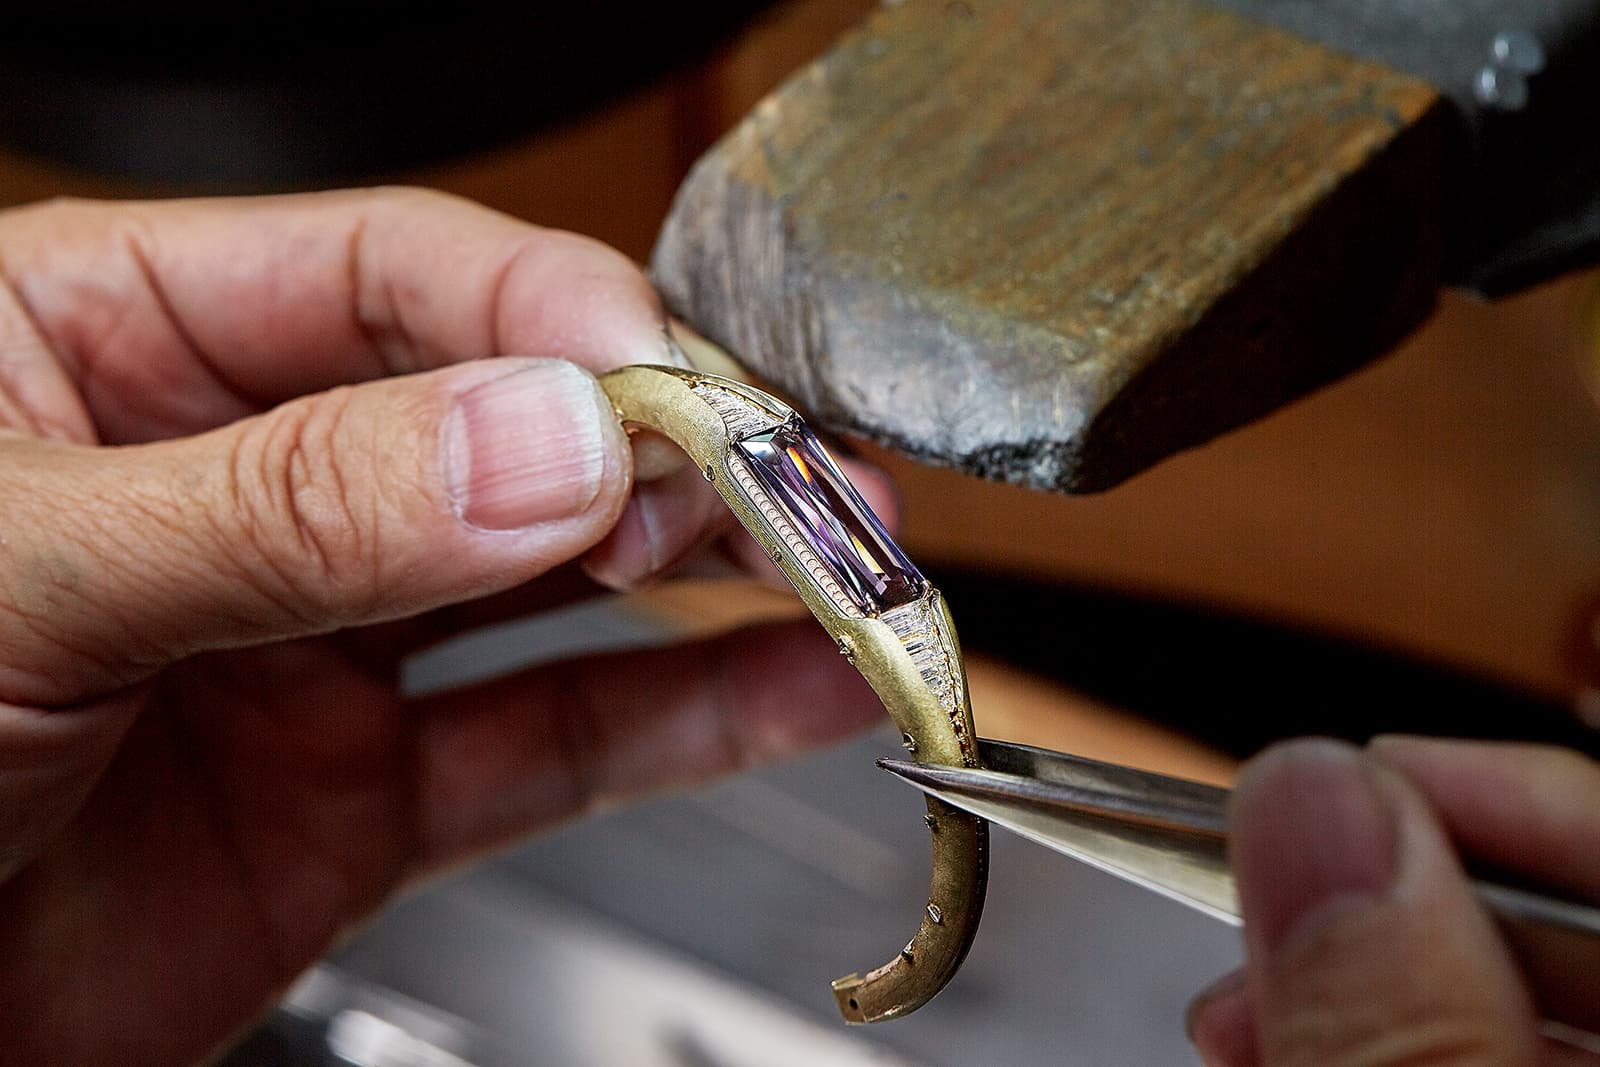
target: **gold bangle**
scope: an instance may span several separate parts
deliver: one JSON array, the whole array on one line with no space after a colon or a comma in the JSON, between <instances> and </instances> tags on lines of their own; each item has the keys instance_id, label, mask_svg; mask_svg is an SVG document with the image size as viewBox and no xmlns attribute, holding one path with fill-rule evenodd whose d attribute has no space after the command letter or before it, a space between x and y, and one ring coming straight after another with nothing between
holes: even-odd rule
<instances>
[{"instance_id":1,"label":"gold bangle","mask_svg":"<svg viewBox=\"0 0 1600 1067\"><path fill-rule=\"evenodd\" d=\"M978 766L976 743L959 646L944 599L904 556L825 450L792 409L769 394L732 380L669 367L629 366L599 379L623 426L661 432L684 449L793 586L846 656L882 699L908 748L923 762ZM932 834L933 864L930 895L915 936L892 960L862 977L852 973L833 982L834 996L847 1023L873 1022L903 1015L925 1004L950 980L966 955L980 919L987 877L987 825L983 820L928 797L925 821Z\"/></svg>"}]
</instances>

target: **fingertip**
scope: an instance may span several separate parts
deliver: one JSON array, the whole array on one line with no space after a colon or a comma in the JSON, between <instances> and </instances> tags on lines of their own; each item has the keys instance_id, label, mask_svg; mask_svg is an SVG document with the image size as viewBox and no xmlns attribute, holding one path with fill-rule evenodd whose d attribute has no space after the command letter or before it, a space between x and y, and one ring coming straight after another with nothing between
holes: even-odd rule
<instances>
[{"instance_id":1,"label":"fingertip","mask_svg":"<svg viewBox=\"0 0 1600 1067\"><path fill-rule=\"evenodd\" d=\"M1387 1061L1378 1050L1415 1048L1415 1061L1445 1062L1445 1051L1482 1050L1485 1062L1527 1062L1531 1028L1527 998L1485 912L1471 894L1449 842L1427 802L1403 778L1350 745L1326 741L1298 741L1276 746L1248 765L1239 782L1230 819L1230 852L1238 882L1251 979L1250 992L1263 1057L1276 1065Z\"/></svg>"},{"instance_id":2,"label":"fingertip","mask_svg":"<svg viewBox=\"0 0 1600 1067\"><path fill-rule=\"evenodd\" d=\"M638 265L620 252L593 238L558 230L531 230L505 267L496 310L496 335L503 351L526 351L572 360L599 374L628 364L662 364L675 362L668 336L665 312L658 295Z\"/></svg>"},{"instance_id":3,"label":"fingertip","mask_svg":"<svg viewBox=\"0 0 1600 1067\"><path fill-rule=\"evenodd\" d=\"M652 582L733 525L732 515L714 491L692 467L686 466L671 474L651 482L637 483L615 526L604 539L584 557L583 567L597 582L619 591L631 591Z\"/></svg>"},{"instance_id":4,"label":"fingertip","mask_svg":"<svg viewBox=\"0 0 1600 1067\"><path fill-rule=\"evenodd\" d=\"M630 435L635 481L643 483L657 481L688 466L690 462L688 455L673 441L661 434L647 430L638 430Z\"/></svg>"},{"instance_id":5,"label":"fingertip","mask_svg":"<svg viewBox=\"0 0 1600 1067\"><path fill-rule=\"evenodd\" d=\"M1593 758L1573 748L1547 743L1391 734L1373 737L1368 744L1368 751L1380 762L1411 775L1443 778L1454 776L1470 778L1498 772L1541 777L1593 774L1597 766Z\"/></svg>"},{"instance_id":6,"label":"fingertip","mask_svg":"<svg viewBox=\"0 0 1600 1067\"><path fill-rule=\"evenodd\" d=\"M1316 739L1275 745L1245 767L1235 791L1230 818L1230 854L1240 880L1240 900L1252 944L1261 952L1276 953L1329 920L1334 912L1378 897L1388 891L1396 875L1397 817L1356 748L1341 742Z\"/></svg>"},{"instance_id":7,"label":"fingertip","mask_svg":"<svg viewBox=\"0 0 1600 1067\"><path fill-rule=\"evenodd\" d=\"M1591 756L1570 748L1532 743L1408 737L1381 738L1371 749L1373 759L1421 795L1448 833L1457 851L1488 867L1517 872L1524 878L1584 895L1600 885L1600 854L1585 846L1600 834L1600 766Z\"/></svg>"},{"instance_id":8,"label":"fingertip","mask_svg":"<svg viewBox=\"0 0 1600 1067\"><path fill-rule=\"evenodd\" d=\"M659 565L654 549L657 539L652 533L653 520L650 507L636 495L627 502L612 529L600 543L583 556L580 565L585 574L604 587L622 593L637 591L659 572Z\"/></svg>"},{"instance_id":9,"label":"fingertip","mask_svg":"<svg viewBox=\"0 0 1600 1067\"><path fill-rule=\"evenodd\" d=\"M1255 1067L1259 1062L1254 1015L1247 995L1245 971L1241 968L1228 973L1197 994L1188 1006L1185 1016L1186 1033L1208 1067Z\"/></svg>"}]
</instances>

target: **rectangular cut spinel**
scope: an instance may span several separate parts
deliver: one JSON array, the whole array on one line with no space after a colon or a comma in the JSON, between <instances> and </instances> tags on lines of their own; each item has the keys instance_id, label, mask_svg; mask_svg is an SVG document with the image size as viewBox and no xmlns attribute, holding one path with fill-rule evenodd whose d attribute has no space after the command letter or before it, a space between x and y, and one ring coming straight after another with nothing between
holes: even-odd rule
<instances>
[{"instance_id":1,"label":"rectangular cut spinel","mask_svg":"<svg viewBox=\"0 0 1600 1067\"><path fill-rule=\"evenodd\" d=\"M871 616L918 599L926 588L925 579L890 537L883 526L816 437L799 419L793 419L776 428L741 439L734 445L776 505L785 513L824 567L862 612Z\"/></svg>"}]
</instances>

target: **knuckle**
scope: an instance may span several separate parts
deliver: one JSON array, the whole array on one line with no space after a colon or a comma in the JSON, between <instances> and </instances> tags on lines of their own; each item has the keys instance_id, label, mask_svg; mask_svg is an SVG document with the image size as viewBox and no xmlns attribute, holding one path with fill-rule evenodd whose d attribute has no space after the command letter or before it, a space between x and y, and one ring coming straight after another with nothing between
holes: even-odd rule
<instances>
[{"instance_id":1,"label":"knuckle","mask_svg":"<svg viewBox=\"0 0 1600 1067\"><path fill-rule=\"evenodd\" d=\"M370 504L350 466L360 462L360 451L348 448L342 432L351 395L350 389L343 388L291 402L247 424L235 440L229 458L227 488L249 558L245 567L269 597L279 603L288 613L312 621L366 608L378 587L376 539Z\"/></svg>"}]
</instances>

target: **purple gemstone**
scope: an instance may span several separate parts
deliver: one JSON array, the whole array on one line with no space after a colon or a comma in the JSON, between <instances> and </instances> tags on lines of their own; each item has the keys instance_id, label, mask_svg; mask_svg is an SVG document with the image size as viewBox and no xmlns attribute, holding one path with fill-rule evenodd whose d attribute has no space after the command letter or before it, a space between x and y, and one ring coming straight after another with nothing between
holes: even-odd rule
<instances>
[{"instance_id":1,"label":"purple gemstone","mask_svg":"<svg viewBox=\"0 0 1600 1067\"><path fill-rule=\"evenodd\" d=\"M780 507L828 571L864 614L872 615L919 598L926 587L925 579L899 548L814 434L796 418L772 430L741 439L735 446L776 504Z\"/></svg>"}]
</instances>

